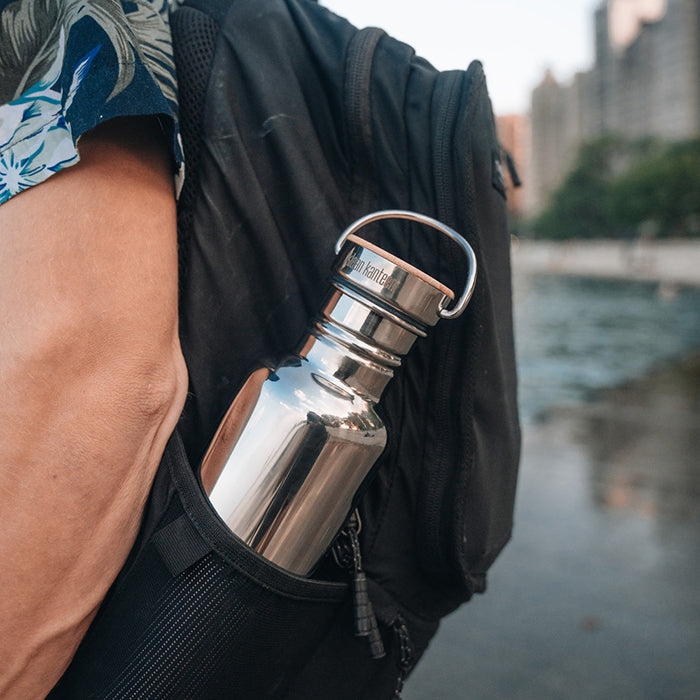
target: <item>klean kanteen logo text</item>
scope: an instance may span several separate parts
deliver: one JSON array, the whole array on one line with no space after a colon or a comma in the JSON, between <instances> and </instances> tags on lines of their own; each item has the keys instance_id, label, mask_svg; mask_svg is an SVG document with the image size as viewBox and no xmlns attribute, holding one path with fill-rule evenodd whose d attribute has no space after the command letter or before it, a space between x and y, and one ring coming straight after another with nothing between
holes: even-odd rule
<instances>
[{"instance_id":1,"label":"klean kanteen logo text","mask_svg":"<svg viewBox=\"0 0 700 700\"><path fill-rule=\"evenodd\" d=\"M345 267L350 269L357 273L378 284L391 292L395 291L399 283L397 279L389 274L382 268L376 266L367 261L361 259L352 252L345 261Z\"/></svg>"}]
</instances>

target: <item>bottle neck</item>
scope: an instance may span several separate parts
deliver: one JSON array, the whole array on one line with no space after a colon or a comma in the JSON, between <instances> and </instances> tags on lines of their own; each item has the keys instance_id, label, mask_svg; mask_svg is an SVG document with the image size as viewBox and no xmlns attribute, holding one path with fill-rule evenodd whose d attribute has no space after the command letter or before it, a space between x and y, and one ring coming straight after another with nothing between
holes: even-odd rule
<instances>
[{"instance_id":1,"label":"bottle neck","mask_svg":"<svg viewBox=\"0 0 700 700\"><path fill-rule=\"evenodd\" d=\"M326 381L339 382L364 398L374 402L378 401L386 386L393 376L395 367L400 366L403 357L411 348L417 337L425 335L425 331L414 323L400 317L392 310L337 283L298 354L314 364L314 371L322 374Z\"/></svg>"},{"instance_id":2,"label":"bottle neck","mask_svg":"<svg viewBox=\"0 0 700 700\"><path fill-rule=\"evenodd\" d=\"M340 342L326 329L315 328L308 337L300 355L309 362L311 372L328 387L341 394L357 395L370 403L377 403L388 383L394 375L393 368L372 361L367 356Z\"/></svg>"}]
</instances>

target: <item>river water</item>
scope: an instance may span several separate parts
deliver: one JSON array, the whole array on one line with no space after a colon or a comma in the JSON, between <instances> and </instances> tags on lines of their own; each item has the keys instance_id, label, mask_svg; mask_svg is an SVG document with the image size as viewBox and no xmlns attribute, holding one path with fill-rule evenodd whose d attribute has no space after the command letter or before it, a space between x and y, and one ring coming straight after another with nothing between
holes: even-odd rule
<instances>
[{"instance_id":1,"label":"river water","mask_svg":"<svg viewBox=\"0 0 700 700\"><path fill-rule=\"evenodd\" d=\"M700 289L660 287L652 283L523 274L515 276L516 324L523 437L523 449L513 537L489 573L489 590L448 617L408 682L403 700L593 700L615 698L689 700L700 697L700 360Z\"/></svg>"},{"instance_id":2,"label":"river water","mask_svg":"<svg viewBox=\"0 0 700 700\"><path fill-rule=\"evenodd\" d=\"M580 405L596 390L617 385L643 375L653 368L700 348L700 289L689 287L664 287L652 282L625 281L546 275L523 275L514 278L515 320L518 359L521 416L525 425L542 417L550 408L568 405Z\"/></svg>"}]
</instances>

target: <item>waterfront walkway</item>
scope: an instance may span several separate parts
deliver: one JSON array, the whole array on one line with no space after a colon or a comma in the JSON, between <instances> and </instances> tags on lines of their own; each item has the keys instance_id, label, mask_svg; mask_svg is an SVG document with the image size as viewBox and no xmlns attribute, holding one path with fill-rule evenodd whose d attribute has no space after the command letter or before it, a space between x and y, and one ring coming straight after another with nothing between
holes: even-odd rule
<instances>
[{"instance_id":1,"label":"waterfront walkway","mask_svg":"<svg viewBox=\"0 0 700 700\"><path fill-rule=\"evenodd\" d=\"M635 700L695 700L700 688L700 438L700 356L693 356L620 387L601 392L585 405L554 411L544 422L526 427L514 537L492 569L488 591L449 617L407 685L403 700L609 700L614 697Z\"/></svg>"},{"instance_id":2,"label":"waterfront walkway","mask_svg":"<svg viewBox=\"0 0 700 700\"><path fill-rule=\"evenodd\" d=\"M655 240L621 241L604 240L551 242L514 239L512 254L514 268L525 273L539 273L572 274L623 279L650 280L670 285L681 284L700 286L700 240Z\"/></svg>"}]
</instances>

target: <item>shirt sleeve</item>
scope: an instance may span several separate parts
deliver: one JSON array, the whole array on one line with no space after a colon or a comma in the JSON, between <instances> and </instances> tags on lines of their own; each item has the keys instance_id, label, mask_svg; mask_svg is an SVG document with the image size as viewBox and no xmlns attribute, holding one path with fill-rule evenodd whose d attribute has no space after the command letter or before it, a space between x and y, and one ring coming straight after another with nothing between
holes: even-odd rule
<instances>
[{"instance_id":1,"label":"shirt sleeve","mask_svg":"<svg viewBox=\"0 0 700 700\"><path fill-rule=\"evenodd\" d=\"M171 144L174 167L181 175L183 159L177 124L177 91L168 18L169 0L52 0L0 0L0 204L16 194L45 180L59 170L79 161L78 144L80 136L100 123L119 116L157 115Z\"/></svg>"}]
</instances>

